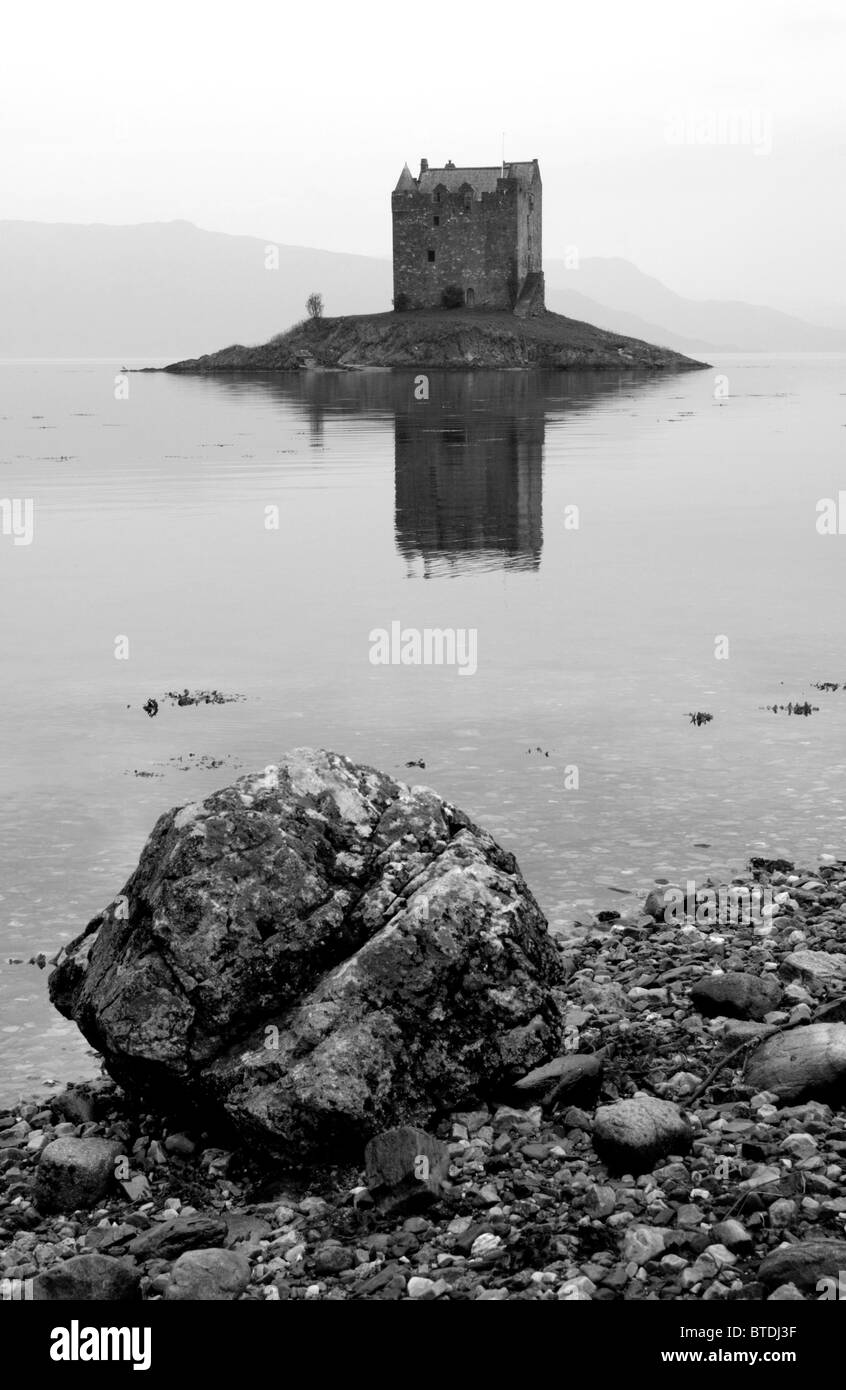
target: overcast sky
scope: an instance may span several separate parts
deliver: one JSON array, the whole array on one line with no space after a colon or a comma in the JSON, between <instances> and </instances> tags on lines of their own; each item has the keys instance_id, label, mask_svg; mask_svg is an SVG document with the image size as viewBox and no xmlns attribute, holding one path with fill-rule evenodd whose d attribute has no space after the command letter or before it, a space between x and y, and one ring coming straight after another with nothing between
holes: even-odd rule
<instances>
[{"instance_id":1,"label":"overcast sky","mask_svg":"<svg viewBox=\"0 0 846 1390\"><path fill-rule=\"evenodd\" d=\"M846 299L844 260L846 183L846 5L840 0L601 0L530 7L478 0L336 3L147 1L143 5L45 0L37 5L9 5L4 14L0 55L0 218L121 223L183 218L214 230L252 234L274 241L373 254L390 253L390 192L404 163L496 164L505 132L505 158L539 158L544 184L544 252L549 258L574 245L581 256L622 255L686 295L745 298L788 308Z\"/></svg>"}]
</instances>

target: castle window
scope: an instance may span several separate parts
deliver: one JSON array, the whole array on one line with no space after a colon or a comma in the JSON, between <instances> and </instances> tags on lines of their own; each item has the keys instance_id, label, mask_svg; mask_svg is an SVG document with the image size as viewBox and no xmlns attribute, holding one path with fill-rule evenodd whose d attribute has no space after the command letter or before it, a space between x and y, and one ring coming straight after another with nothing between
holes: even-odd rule
<instances>
[{"instance_id":1,"label":"castle window","mask_svg":"<svg viewBox=\"0 0 846 1390\"><path fill-rule=\"evenodd\" d=\"M428 261L430 263L435 263L435 253L434 249L429 249L427 253Z\"/></svg>"},{"instance_id":2,"label":"castle window","mask_svg":"<svg viewBox=\"0 0 846 1390\"><path fill-rule=\"evenodd\" d=\"M433 225L435 226L439 226L440 224L440 219L437 215L433 217Z\"/></svg>"}]
</instances>

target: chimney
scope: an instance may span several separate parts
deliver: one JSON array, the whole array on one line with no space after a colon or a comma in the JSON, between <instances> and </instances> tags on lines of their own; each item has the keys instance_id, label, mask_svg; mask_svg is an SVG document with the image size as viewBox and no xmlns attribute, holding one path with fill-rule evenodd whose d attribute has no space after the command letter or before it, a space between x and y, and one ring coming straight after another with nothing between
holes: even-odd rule
<instances>
[{"instance_id":1,"label":"chimney","mask_svg":"<svg viewBox=\"0 0 846 1390\"><path fill-rule=\"evenodd\" d=\"M445 166L445 168L450 170L455 169L455 165L453 161L448 160Z\"/></svg>"},{"instance_id":2,"label":"chimney","mask_svg":"<svg viewBox=\"0 0 846 1390\"><path fill-rule=\"evenodd\" d=\"M427 159L421 157L420 164L420 172L421 176L424 172L427 172L429 167Z\"/></svg>"}]
</instances>

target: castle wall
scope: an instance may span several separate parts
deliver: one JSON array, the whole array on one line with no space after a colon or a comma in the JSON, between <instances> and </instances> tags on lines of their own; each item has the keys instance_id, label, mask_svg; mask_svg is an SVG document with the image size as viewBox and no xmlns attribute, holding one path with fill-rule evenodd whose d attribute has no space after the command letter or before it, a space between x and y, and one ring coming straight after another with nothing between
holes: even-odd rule
<instances>
[{"instance_id":1,"label":"castle wall","mask_svg":"<svg viewBox=\"0 0 846 1390\"><path fill-rule=\"evenodd\" d=\"M460 189L453 193L444 189L432 195L411 192L395 193L392 198L394 265L394 296L407 295L412 308L440 307L442 290L453 283L473 292L474 307L511 309L522 282L520 270L520 200L527 203L522 217L525 223L528 204L515 180L500 180L496 192L468 198ZM429 251L436 253L434 263L429 260Z\"/></svg>"},{"instance_id":2,"label":"castle wall","mask_svg":"<svg viewBox=\"0 0 846 1390\"><path fill-rule=\"evenodd\" d=\"M520 186L517 199L517 260L519 278L521 285L527 274L542 271L542 197L540 180L536 179L530 186Z\"/></svg>"}]
</instances>

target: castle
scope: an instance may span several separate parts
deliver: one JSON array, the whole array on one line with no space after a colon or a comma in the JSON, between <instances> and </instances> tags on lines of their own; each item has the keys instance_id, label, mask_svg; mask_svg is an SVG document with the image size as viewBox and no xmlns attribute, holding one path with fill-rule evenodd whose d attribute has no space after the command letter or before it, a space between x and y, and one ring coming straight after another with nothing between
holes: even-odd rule
<instances>
[{"instance_id":1,"label":"castle","mask_svg":"<svg viewBox=\"0 0 846 1390\"><path fill-rule=\"evenodd\" d=\"M537 160L505 163L496 167L458 168L450 161L442 168L430 168L426 159L422 159L417 179L406 164L392 195L394 306L396 310L445 307L444 293L449 290L446 307L456 307L459 302L470 308L506 310L522 316L544 312L544 286L542 266L542 184Z\"/></svg>"}]
</instances>

